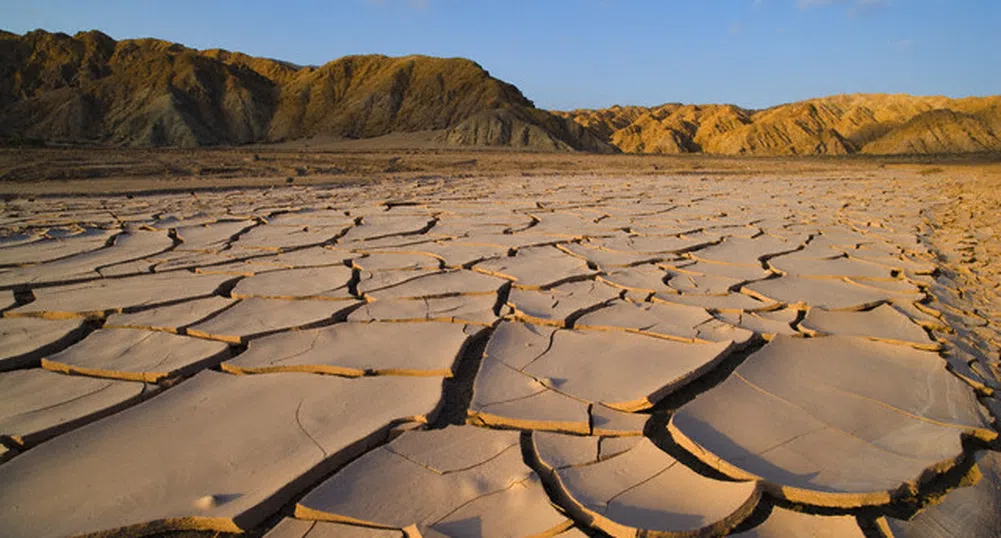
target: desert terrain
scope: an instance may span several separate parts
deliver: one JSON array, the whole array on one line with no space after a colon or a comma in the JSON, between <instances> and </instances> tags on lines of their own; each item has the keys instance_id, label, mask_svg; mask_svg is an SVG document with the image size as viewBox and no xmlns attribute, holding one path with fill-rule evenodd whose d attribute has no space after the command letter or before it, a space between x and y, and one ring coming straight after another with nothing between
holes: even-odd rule
<instances>
[{"instance_id":1,"label":"desert terrain","mask_svg":"<svg viewBox=\"0 0 1001 538\"><path fill-rule=\"evenodd\" d=\"M356 55L308 65L149 38L116 40L101 32L0 32L0 536L488 537L936 537L1001 537L1001 288L997 215L1001 214L1001 96L942 97L868 93L832 95L754 109L722 103L547 110L466 57Z\"/></svg>"},{"instance_id":2,"label":"desert terrain","mask_svg":"<svg viewBox=\"0 0 1001 538\"><path fill-rule=\"evenodd\" d=\"M0 359L0 527L7 536L149 535L354 536L994 536L1001 525L999 299L997 223L999 165L986 159L682 157L403 149L388 140L367 149L336 141L323 149L266 146L225 149L10 148L0 153L0 281L2 352Z\"/></svg>"}]
</instances>

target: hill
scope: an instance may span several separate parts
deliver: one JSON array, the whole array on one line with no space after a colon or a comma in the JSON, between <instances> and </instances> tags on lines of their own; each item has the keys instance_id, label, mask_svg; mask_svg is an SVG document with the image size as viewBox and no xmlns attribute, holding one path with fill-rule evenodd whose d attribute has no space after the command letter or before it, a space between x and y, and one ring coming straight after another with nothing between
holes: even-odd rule
<instances>
[{"instance_id":1,"label":"hill","mask_svg":"<svg viewBox=\"0 0 1001 538\"><path fill-rule=\"evenodd\" d=\"M321 139L366 139L404 133L428 133L433 144L448 146L490 146L534 150L676 154L769 155L923 154L1001 152L1001 96L960 99L873 94L837 95L753 111L732 105L691 105L671 103L654 107L616 106L605 109L556 112L539 109L516 87L494 77L473 61L461 58L348 56L318 67L305 66L218 49L198 50L156 39L115 40L95 30L71 35L36 30L23 35L0 31L0 140L127 146L169 146L192 147Z\"/></svg>"},{"instance_id":2,"label":"hill","mask_svg":"<svg viewBox=\"0 0 1001 538\"><path fill-rule=\"evenodd\" d=\"M375 137L397 132L442 131L439 137L444 143L511 146L532 149L585 149L591 151L615 151L573 122L538 109L514 86L494 78L474 61L458 58L447 59L416 56L393 58L377 55L344 57L319 67L305 67L218 49L202 51L155 39L115 40L97 31L69 35L38 30L22 35L0 32L0 136L57 142L106 144L130 146L197 146L281 141L318 136L353 138Z\"/></svg>"},{"instance_id":3,"label":"hill","mask_svg":"<svg viewBox=\"0 0 1001 538\"><path fill-rule=\"evenodd\" d=\"M916 97L907 95L855 94L812 99L756 111L729 105L695 105L667 104L656 107L614 107L598 110L578 110L556 113L602 135L623 152L668 154L685 153L703 153L729 155L840 155L860 153L871 154L935 154L1001 151L1001 96L952 100L944 97Z\"/></svg>"}]
</instances>

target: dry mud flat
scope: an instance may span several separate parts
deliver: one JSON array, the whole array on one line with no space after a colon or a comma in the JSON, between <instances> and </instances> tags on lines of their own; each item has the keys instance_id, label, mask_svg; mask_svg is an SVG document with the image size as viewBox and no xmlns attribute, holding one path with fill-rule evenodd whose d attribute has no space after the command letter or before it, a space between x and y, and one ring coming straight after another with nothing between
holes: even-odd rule
<instances>
[{"instance_id":1,"label":"dry mud flat","mask_svg":"<svg viewBox=\"0 0 1001 538\"><path fill-rule=\"evenodd\" d=\"M960 204L932 178L870 177L862 179L525 178L396 182L328 189L310 187L141 196L20 199L5 201L0 216L0 459L0 535L16 537L205 530L283 537L522 536L995 536L1001 526L1001 457L998 452L998 287L990 262L998 244L989 220Z\"/></svg>"}]
</instances>

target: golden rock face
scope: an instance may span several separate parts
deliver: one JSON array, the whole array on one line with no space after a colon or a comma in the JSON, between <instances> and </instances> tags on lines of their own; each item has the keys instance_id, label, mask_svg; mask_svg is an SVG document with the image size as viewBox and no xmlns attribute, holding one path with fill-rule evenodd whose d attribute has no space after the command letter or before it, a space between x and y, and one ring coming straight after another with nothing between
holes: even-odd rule
<instances>
[{"instance_id":1,"label":"golden rock face","mask_svg":"<svg viewBox=\"0 0 1001 538\"><path fill-rule=\"evenodd\" d=\"M578 110L559 114L608 137L609 141L623 152L671 154L699 152L730 155L841 155L858 153L875 154L933 154L996 151L1001 148L1001 140L994 134L1001 118L1001 97L957 99L876 94L839 95L787 104L759 111L742 109L732 105L691 105L667 104L656 107L617 107L599 110Z\"/></svg>"}]
</instances>

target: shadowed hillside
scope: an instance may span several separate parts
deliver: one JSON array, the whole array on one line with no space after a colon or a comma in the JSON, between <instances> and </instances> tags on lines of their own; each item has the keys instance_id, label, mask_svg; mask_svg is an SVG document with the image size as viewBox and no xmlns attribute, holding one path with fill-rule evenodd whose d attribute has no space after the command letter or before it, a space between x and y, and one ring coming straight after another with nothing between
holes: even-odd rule
<instances>
[{"instance_id":1,"label":"shadowed hillside","mask_svg":"<svg viewBox=\"0 0 1001 538\"><path fill-rule=\"evenodd\" d=\"M179 45L150 39L117 42L98 32L81 33L71 38L64 35L35 31L20 37L10 34L0 36L0 131L5 135L58 141L88 141L127 145L164 145L191 146L225 143L246 143L265 137L278 97L278 89L274 82L245 67L224 63Z\"/></svg>"},{"instance_id":2,"label":"shadowed hillside","mask_svg":"<svg viewBox=\"0 0 1001 538\"><path fill-rule=\"evenodd\" d=\"M396 132L441 131L440 140L453 144L499 145L545 150L583 149L593 151L615 150L572 122L536 108L517 88L497 79L471 60L410 56L396 59L378 55L345 57L319 67L304 67L217 49L201 51L154 39L116 41L96 30L71 36L37 30L22 36L0 33L0 135L10 138L78 143L83 142L132 146L196 146L292 140L314 136L368 138Z\"/></svg>"}]
</instances>

